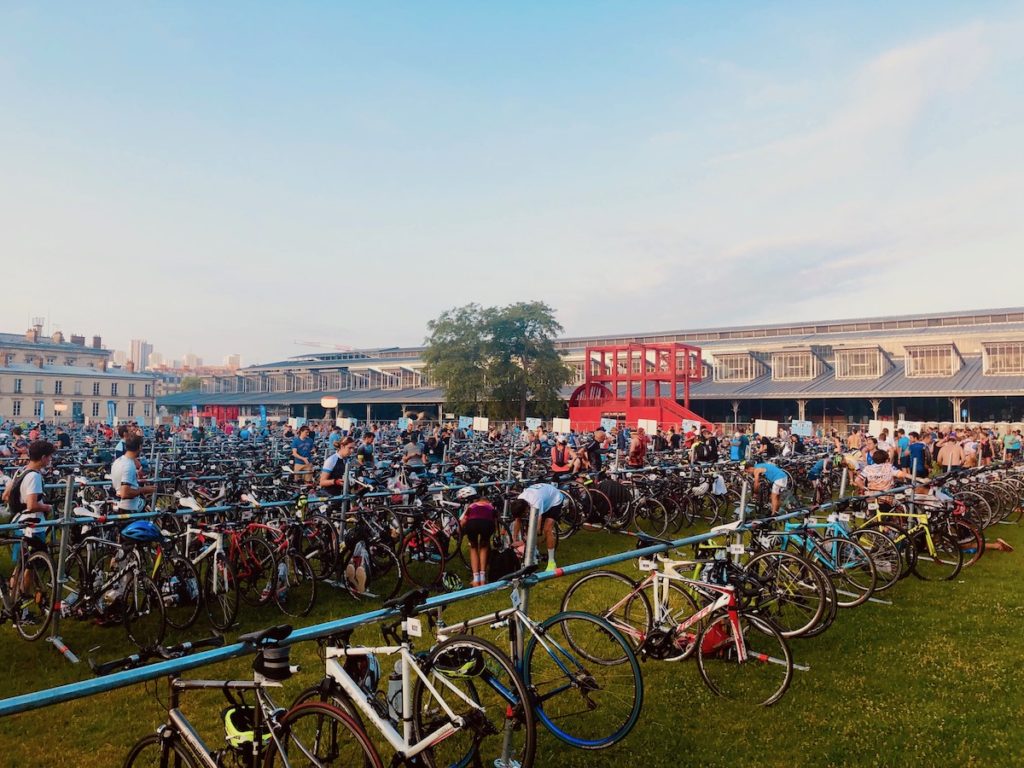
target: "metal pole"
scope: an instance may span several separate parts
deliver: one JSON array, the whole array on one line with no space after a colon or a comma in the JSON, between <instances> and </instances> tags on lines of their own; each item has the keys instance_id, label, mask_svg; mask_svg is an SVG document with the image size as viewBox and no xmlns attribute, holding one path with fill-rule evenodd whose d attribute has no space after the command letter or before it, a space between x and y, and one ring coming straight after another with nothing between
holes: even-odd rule
<instances>
[{"instance_id":1,"label":"metal pole","mask_svg":"<svg viewBox=\"0 0 1024 768\"><path fill-rule=\"evenodd\" d=\"M537 536L537 529L540 516L539 510L531 505L530 510L529 521L525 543L523 567L533 565L536 561L535 553ZM529 596L530 588L528 579L520 584L520 608L527 616L529 612ZM516 658L521 660L524 655L524 633L520 631L516 635Z\"/></svg>"},{"instance_id":2,"label":"metal pole","mask_svg":"<svg viewBox=\"0 0 1024 768\"><path fill-rule=\"evenodd\" d=\"M66 582L66 560L70 537L69 529L73 519L73 510L74 506L73 489L74 476L70 476L66 479L64 508L63 515L63 523L60 527L60 539L57 569L56 595L53 604L53 612L51 628L52 634L46 639L67 659L73 663L78 663L79 659L66 645L60 635L60 620L63 608L64 595L63 588Z\"/></svg>"},{"instance_id":3,"label":"metal pole","mask_svg":"<svg viewBox=\"0 0 1024 768\"><path fill-rule=\"evenodd\" d=\"M154 465L153 481L157 480L160 475L160 470L161 456L157 456ZM150 502L151 511L156 511L156 502L158 491L157 485L154 481L154 490Z\"/></svg>"},{"instance_id":4,"label":"metal pole","mask_svg":"<svg viewBox=\"0 0 1024 768\"><path fill-rule=\"evenodd\" d=\"M841 478L841 482L839 496L842 499L846 494L848 479L848 467L844 467Z\"/></svg>"}]
</instances>

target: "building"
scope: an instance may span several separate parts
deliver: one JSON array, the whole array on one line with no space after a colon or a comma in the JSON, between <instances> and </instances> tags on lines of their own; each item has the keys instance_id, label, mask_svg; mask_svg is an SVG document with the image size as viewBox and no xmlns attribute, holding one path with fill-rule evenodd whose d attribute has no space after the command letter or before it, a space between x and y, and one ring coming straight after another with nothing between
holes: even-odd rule
<instances>
[{"instance_id":1,"label":"building","mask_svg":"<svg viewBox=\"0 0 1024 768\"><path fill-rule=\"evenodd\" d=\"M0 418L26 422L39 418L68 421L107 420L111 408L117 420L135 420L142 424L152 424L156 413L155 378L148 374L136 373L131 365L121 370L110 366L111 351L103 348L101 337L95 335L88 347L83 336L73 335L67 341L59 330L49 337L43 336L41 324L36 324L23 335L0 332L0 413Z\"/></svg>"},{"instance_id":2,"label":"building","mask_svg":"<svg viewBox=\"0 0 1024 768\"><path fill-rule=\"evenodd\" d=\"M945 421L1020 421L1024 416L1024 307L898 316L696 329L557 339L556 346L576 374L574 385L564 389L566 400L586 378L587 348L604 345L684 343L701 348L702 380L690 386L690 408L712 422L803 419L830 426L864 422L872 418ZM225 375L205 375L199 392L180 393L160 401L169 407L202 406L208 413L255 415L261 405L277 416L322 416L320 400L325 394L339 399L339 413L360 418L394 418L409 410L443 414L444 394L425 377L420 346L319 353L243 368Z\"/></svg>"},{"instance_id":3,"label":"building","mask_svg":"<svg viewBox=\"0 0 1024 768\"><path fill-rule=\"evenodd\" d=\"M183 366L184 368L195 369L200 368L203 363L202 358L192 353L187 353L184 357Z\"/></svg>"},{"instance_id":4,"label":"building","mask_svg":"<svg viewBox=\"0 0 1024 768\"><path fill-rule=\"evenodd\" d=\"M224 364L225 367L231 370L238 370L241 366L241 356L236 353L225 357Z\"/></svg>"},{"instance_id":5,"label":"building","mask_svg":"<svg viewBox=\"0 0 1024 768\"><path fill-rule=\"evenodd\" d=\"M129 360L133 363L135 371L144 371L150 366L150 359L153 352L153 346L144 340L134 339L130 343L130 349Z\"/></svg>"}]
</instances>

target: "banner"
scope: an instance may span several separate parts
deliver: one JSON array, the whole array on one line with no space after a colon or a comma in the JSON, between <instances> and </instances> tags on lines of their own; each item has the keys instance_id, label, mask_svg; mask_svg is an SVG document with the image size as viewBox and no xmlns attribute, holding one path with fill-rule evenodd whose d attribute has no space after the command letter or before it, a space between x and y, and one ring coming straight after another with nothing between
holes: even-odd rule
<instances>
[{"instance_id":1,"label":"banner","mask_svg":"<svg viewBox=\"0 0 1024 768\"><path fill-rule=\"evenodd\" d=\"M113 400L107 400L107 422L109 426L114 426L116 421L116 402ZM195 413L195 406L193 406L193 413Z\"/></svg>"},{"instance_id":2,"label":"banner","mask_svg":"<svg viewBox=\"0 0 1024 768\"><path fill-rule=\"evenodd\" d=\"M896 427L902 429L909 435L910 432L916 432L920 435L923 428L923 423L919 421L915 421L899 420Z\"/></svg>"},{"instance_id":3,"label":"banner","mask_svg":"<svg viewBox=\"0 0 1024 768\"><path fill-rule=\"evenodd\" d=\"M353 424L353 419L346 417L336 418L336 425L340 427L343 431L347 432L352 430Z\"/></svg>"},{"instance_id":4,"label":"banner","mask_svg":"<svg viewBox=\"0 0 1024 768\"><path fill-rule=\"evenodd\" d=\"M602 418L600 422L601 428L607 432L611 432L615 428L617 424L617 420L610 418Z\"/></svg>"},{"instance_id":5,"label":"banner","mask_svg":"<svg viewBox=\"0 0 1024 768\"><path fill-rule=\"evenodd\" d=\"M173 418L173 425L176 427L180 427L181 422L181 418L180 415L174 415Z\"/></svg>"},{"instance_id":6,"label":"banner","mask_svg":"<svg viewBox=\"0 0 1024 768\"><path fill-rule=\"evenodd\" d=\"M889 437L892 438L895 429L895 425L893 421L883 420L873 420L875 419L869 421L868 430L868 435L878 438L880 436L883 429L887 429Z\"/></svg>"},{"instance_id":7,"label":"banner","mask_svg":"<svg viewBox=\"0 0 1024 768\"><path fill-rule=\"evenodd\" d=\"M658 421L649 419L639 419L637 423L638 429L644 429L646 434L653 435L657 433L658 429Z\"/></svg>"},{"instance_id":8,"label":"banner","mask_svg":"<svg viewBox=\"0 0 1024 768\"><path fill-rule=\"evenodd\" d=\"M458 416L458 428L463 430L471 428L473 425L473 417L469 416Z\"/></svg>"},{"instance_id":9,"label":"banner","mask_svg":"<svg viewBox=\"0 0 1024 768\"><path fill-rule=\"evenodd\" d=\"M529 417L525 419L526 428L534 430L542 426L542 419L534 417Z\"/></svg>"},{"instance_id":10,"label":"banner","mask_svg":"<svg viewBox=\"0 0 1024 768\"><path fill-rule=\"evenodd\" d=\"M681 426L684 434L691 431L698 432L701 427L701 422L696 420L688 419L683 419L681 422Z\"/></svg>"},{"instance_id":11,"label":"banner","mask_svg":"<svg viewBox=\"0 0 1024 768\"><path fill-rule=\"evenodd\" d=\"M552 426L551 431L555 433L567 435L571 430L571 423L569 418L556 418L552 420Z\"/></svg>"},{"instance_id":12,"label":"banner","mask_svg":"<svg viewBox=\"0 0 1024 768\"><path fill-rule=\"evenodd\" d=\"M792 420L791 425L791 433L803 437L810 437L813 433L813 423L809 421Z\"/></svg>"},{"instance_id":13,"label":"banner","mask_svg":"<svg viewBox=\"0 0 1024 768\"><path fill-rule=\"evenodd\" d=\"M754 426L754 432L759 435L771 438L776 438L778 435L778 422L774 420L756 419Z\"/></svg>"},{"instance_id":14,"label":"banner","mask_svg":"<svg viewBox=\"0 0 1024 768\"><path fill-rule=\"evenodd\" d=\"M410 420L406 417L402 417L397 420L397 425L398 429L403 430L407 429L409 425Z\"/></svg>"},{"instance_id":15,"label":"banner","mask_svg":"<svg viewBox=\"0 0 1024 768\"><path fill-rule=\"evenodd\" d=\"M41 420L45 419L45 400L41 400L36 403L36 409L35 417Z\"/></svg>"},{"instance_id":16,"label":"banner","mask_svg":"<svg viewBox=\"0 0 1024 768\"><path fill-rule=\"evenodd\" d=\"M475 432L488 432L489 422L487 417L473 417L472 427Z\"/></svg>"}]
</instances>

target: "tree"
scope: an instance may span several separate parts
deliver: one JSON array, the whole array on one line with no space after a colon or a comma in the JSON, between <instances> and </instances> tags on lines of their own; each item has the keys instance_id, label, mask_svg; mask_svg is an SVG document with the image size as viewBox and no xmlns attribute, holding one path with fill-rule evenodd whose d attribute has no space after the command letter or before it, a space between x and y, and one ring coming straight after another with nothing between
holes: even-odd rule
<instances>
[{"instance_id":1,"label":"tree","mask_svg":"<svg viewBox=\"0 0 1024 768\"><path fill-rule=\"evenodd\" d=\"M182 378L181 383L181 391L197 391L201 389L201 379L196 376L187 376Z\"/></svg>"},{"instance_id":2,"label":"tree","mask_svg":"<svg viewBox=\"0 0 1024 768\"><path fill-rule=\"evenodd\" d=\"M427 325L431 332L424 355L429 376L446 389L446 401L453 410L487 413L496 417L525 419L528 404L532 399L541 415L551 415L561 412L560 388L571 380L572 372L562 361L554 345L554 338L563 330L554 317L554 310L542 302L520 302L505 307L484 309L475 303L448 311Z\"/></svg>"}]
</instances>

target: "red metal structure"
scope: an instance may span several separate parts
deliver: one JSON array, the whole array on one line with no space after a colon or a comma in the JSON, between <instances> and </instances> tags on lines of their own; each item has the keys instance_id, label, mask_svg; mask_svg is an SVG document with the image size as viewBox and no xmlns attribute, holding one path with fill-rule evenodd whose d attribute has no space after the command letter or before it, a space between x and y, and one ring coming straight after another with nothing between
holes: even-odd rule
<instances>
[{"instance_id":1,"label":"red metal structure","mask_svg":"<svg viewBox=\"0 0 1024 768\"><path fill-rule=\"evenodd\" d=\"M701 348L671 341L670 343L641 343L586 347L585 382L574 391L569 400L569 415L575 429L588 429L597 426L602 418L613 418L633 427L641 419L655 420L662 426L679 425L684 418L711 425L689 409L690 384L702 380L703 366ZM681 394L683 406L677 402Z\"/></svg>"}]
</instances>

